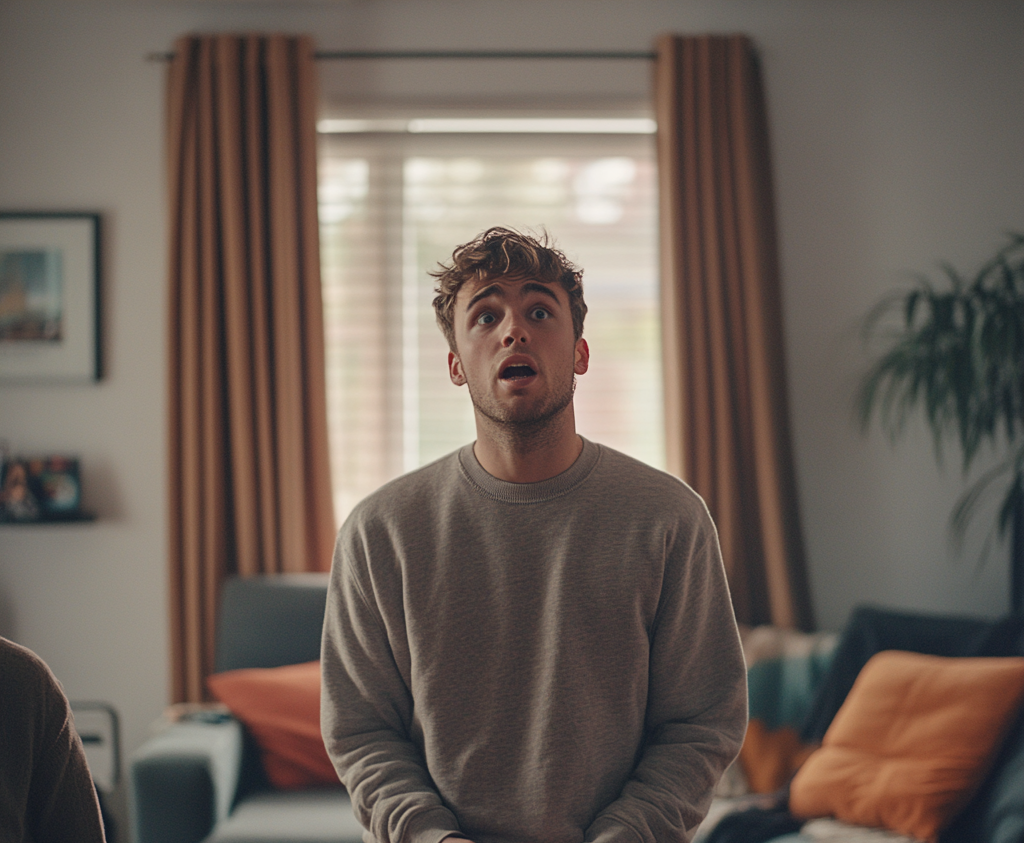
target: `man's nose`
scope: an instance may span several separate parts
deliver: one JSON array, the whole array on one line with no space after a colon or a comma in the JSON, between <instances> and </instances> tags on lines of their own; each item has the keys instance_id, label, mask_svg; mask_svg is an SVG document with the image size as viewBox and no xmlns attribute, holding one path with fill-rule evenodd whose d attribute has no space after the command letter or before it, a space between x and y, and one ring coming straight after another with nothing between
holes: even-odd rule
<instances>
[{"instance_id":1,"label":"man's nose","mask_svg":"<svg viewBox=\"0 0 1024 843\"><path fill-rule=\"evenodd\" d=\"M506 327L503 340L503 346L509 348L518 342L520 344L526 344L529 340L529 335L525 325L521 322L520 318L514 316L509 318Z\"/></svg>"}]
</instances>

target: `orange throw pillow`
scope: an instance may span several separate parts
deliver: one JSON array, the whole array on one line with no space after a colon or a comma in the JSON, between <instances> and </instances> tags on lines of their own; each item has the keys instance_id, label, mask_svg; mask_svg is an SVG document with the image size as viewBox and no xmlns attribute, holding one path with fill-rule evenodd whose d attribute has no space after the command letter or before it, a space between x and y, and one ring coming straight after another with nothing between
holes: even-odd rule
<instances>
[{"instance_id":1,"label":"orange throw pillow","mask_svg":"<svg viewBox=\"0 0 1024 843\"><path fill-rule=\"evenodd\" d=\"M885 828L926 841L934 841L939 831L963 808L983 779L1024 698L1024 658L950 658L887 650L868 660L822 741L822 747L811 755L794 777L790 792L790 811L800 818L831 816L852 824Z\"/></svg>"},{"instance_id":2,"label":"orange throw pillow","mask_svg":"<svg viewBox=\"0 0 1024 843\"><path fill-rule=\"evenodd\" d=\"M741 748L739 758L751 792L763 794L772 793L784 787L796 771L816 748L816 744L803 744L796 730L788 725L772 730L767 728L761 720L753 718L749 722L744 741Z\"/></svg>"},{"instance_id":3,"label":"orange throw pillow","mask_svg":"<svg viewBox=\"0 0 1024 843\"><path fill-rule=\"evenodd\" d=\"M326 752L320 731L320 665L318 661L272 668L241 669L210 675L208 685L213 695L229 709L249 730L259 747L268 779L278 789L288 790L328 785L340 786L340 782Z\"/></svg>"}]
</instances>

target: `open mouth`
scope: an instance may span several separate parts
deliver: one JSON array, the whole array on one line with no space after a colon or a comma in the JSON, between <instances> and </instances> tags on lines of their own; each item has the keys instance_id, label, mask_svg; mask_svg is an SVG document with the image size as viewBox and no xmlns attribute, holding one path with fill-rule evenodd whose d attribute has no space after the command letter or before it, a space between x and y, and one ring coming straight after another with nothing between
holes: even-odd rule
<instances>
[{"instance_id":1,"label":"open mouth","mask_svg":"<svg viewBox=\"0 0 1024 843\"><path fill-rule=\"evenodd\" d=\"M510 365L501 371L500 378L504 380L516 380L526 378L537 374L529 365L518 364L520 365Z\"/></svg>"}]
</instances>

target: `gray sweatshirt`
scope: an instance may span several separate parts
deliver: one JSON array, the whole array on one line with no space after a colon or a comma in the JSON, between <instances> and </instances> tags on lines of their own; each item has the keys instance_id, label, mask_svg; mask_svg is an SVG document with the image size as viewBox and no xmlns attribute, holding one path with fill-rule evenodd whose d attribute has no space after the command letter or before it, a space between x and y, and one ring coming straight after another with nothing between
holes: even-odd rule
<instances>
[{"instance_id":1,"label":"gray sweatshirt","mask_svg":"<svg viewBox=\"0 0 1024 843\"><path fill-rule=\"evenodd\" d=\"M328 596L323 643L322 727L328 753L350 793L368 843L436 843L449 833L461 833L478 843L669 843L688 840L706 811L714 784L738 751L746 726L745 670L715 529L702 500L685 483L610 449L585 440L582 453L570 469L542 483L516 484L497 480L482 469L469 446L381 488L356 508L339 533Z\"/></svg>"}]
</instances>

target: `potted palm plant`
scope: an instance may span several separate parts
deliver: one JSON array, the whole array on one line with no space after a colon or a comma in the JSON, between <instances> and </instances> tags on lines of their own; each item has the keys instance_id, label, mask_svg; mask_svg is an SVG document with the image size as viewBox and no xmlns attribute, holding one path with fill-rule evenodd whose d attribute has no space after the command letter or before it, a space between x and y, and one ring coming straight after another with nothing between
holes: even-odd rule
<instances>
[{"instance_id":1,"label":"potted palm plant","mask_svg":"<svg viewBox=\"0 0 1024 843\"><path fill-rule=\"evenodd\" d=\"M1014 613L1024 613L1024 234L1017 234L971 278L962 277L951 265L943 264L943 279L939 284L920 274L910 288L890 294L871 310L865 321L865 337L883 341L883 350L862 379L855 401L862 428L866 430L876 412L883 427L892 440L898 438L912 414L923 411L939 457L944 440L955 436L962 452L962 470L967 473L984 444L1007 456L968 488L951 513L950 526L955 538L961 539L979 501L987 495L1002 493L995 528L1000 536L1010 535L1011 606Z\"/></svg>"}]
</instances>

